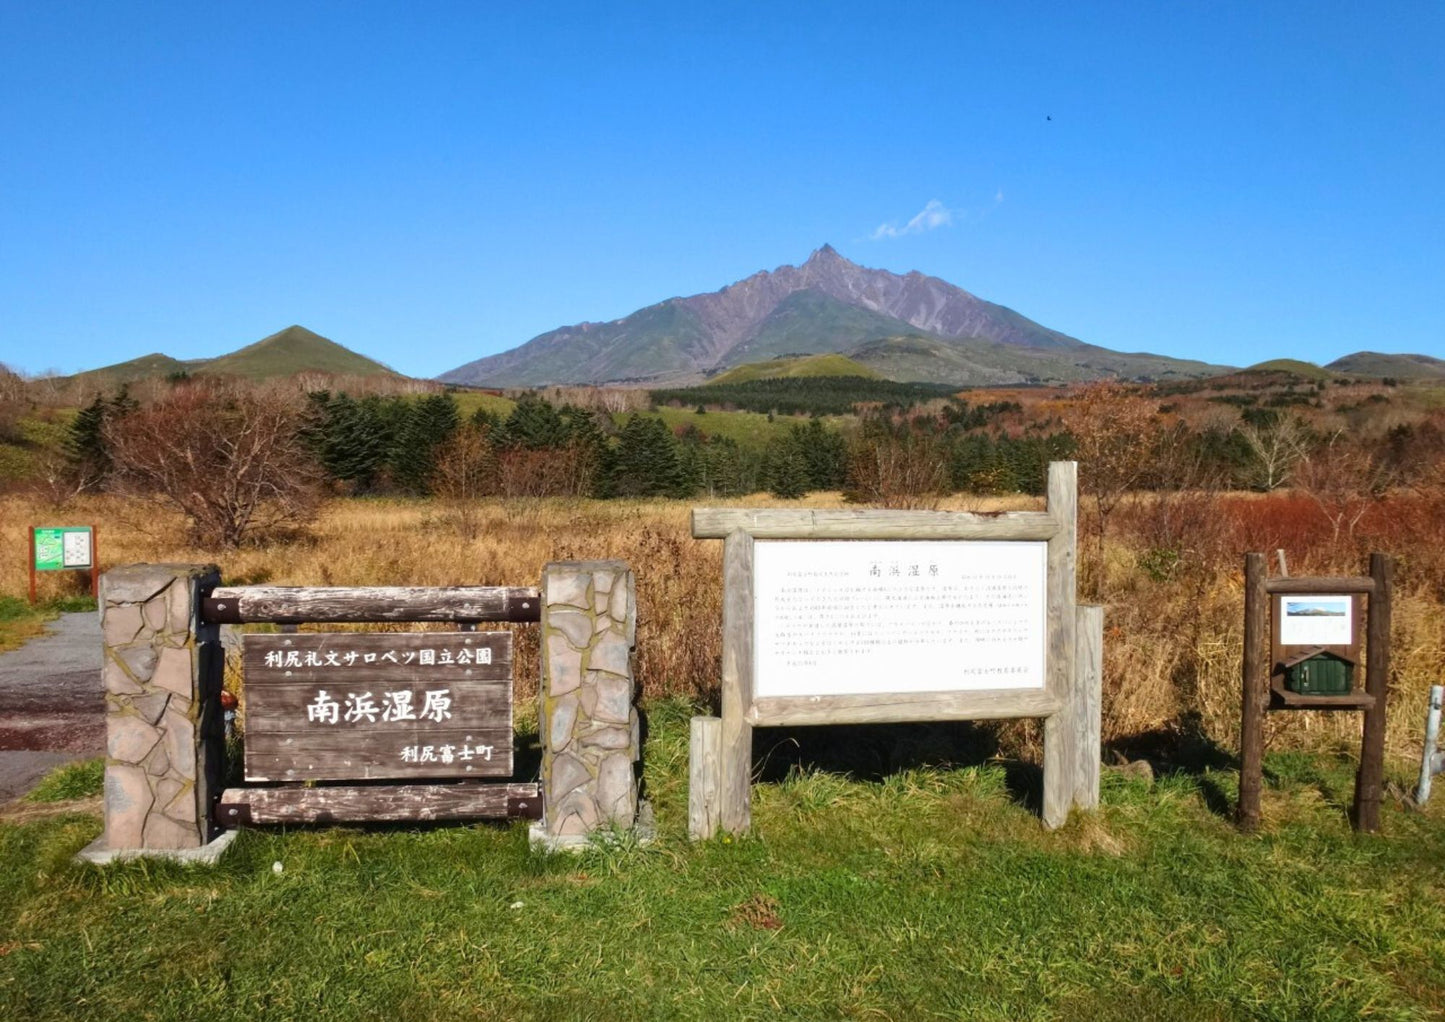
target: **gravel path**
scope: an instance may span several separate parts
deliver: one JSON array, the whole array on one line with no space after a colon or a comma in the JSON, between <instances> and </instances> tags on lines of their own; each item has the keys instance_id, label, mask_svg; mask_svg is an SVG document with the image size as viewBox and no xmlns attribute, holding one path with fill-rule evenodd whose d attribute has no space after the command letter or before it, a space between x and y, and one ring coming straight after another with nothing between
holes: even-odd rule
<instances>
[{"instance_id":1,"label":"gravel path","mask_svg":"<svg viewBox=\"0 0 1445 1022\"><path fill-rule=\"evenodd\" d=\"M101 639L97 612L67 613L51 624L49 633L12 652L0 654L0 804L8 801L27 791L42 776L56 765L105 753L105 703L100 681Z\"/></svg>"}]
</instances>

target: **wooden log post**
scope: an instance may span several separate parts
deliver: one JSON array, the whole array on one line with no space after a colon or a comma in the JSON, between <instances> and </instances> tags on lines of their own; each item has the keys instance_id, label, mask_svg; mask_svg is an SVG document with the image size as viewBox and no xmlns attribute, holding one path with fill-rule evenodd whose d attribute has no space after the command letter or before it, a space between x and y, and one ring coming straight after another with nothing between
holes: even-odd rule
<instances>
[{"instance_id":1,"label":"wooden log post","mask_svg":"<svg viewBox=\"0 0 1445 1022\"><path fill-rule=\"evenodd\" d=\"M1367 833L1377 832L1380 826L1390 653L1390 638L1392 615L1393 559L1381 553L1372 553L1370 560L1370 576L1375 588L1369 598L1367 634L1366 692L1375 700L1364 712L1363 734L1352 816L1352 822L1356 830Z\"/></svg>"},{"instance_id":2,"label":"wooden log post","mask_svg":"<svg viewBox=\"0 0 1445 1022\"><path fill-rule=\"evenodd\" d=\"M224 764L224 726L219 703L222 661L217 627L203 624L198 613L200 598L220 580L215 565L130 565L104 573L100 601L104 653L101 679L106 695L107 749L104 789L105 833L87 853L147 853L201 848L216 834L210 818L213 796L219 794Z\"/></svg>"},{"instance_id":3,"label":"wooden log post","mask_svg":"<svg viewBox=\"0 0 1445 1022\"><path fill-rule=\"evenodd\" d=\"M537 834L538 841L557 848L585 842L594 831L608 829L631 830L637 821L639 793L636 765L640 757L640 727L631 657L636 628L635 580L632 571L621 561L551 563L545 566L542 584L540 726L543 745L542 782L545 821Z\"/></svg>"},{"instance_id":4,"label":"wooden log post","mask_svg":"<svg viewBox=\"0 0 1445 1022\"><path fill-rule=\"evenodd\" d=\"M1247 553L1245 565L1244 607L1245 611L1242 677L1241 751L1237 824L1247 833L1256 830L1260 821L1264 717L1268 683L1270 639L1269 610L1270 597L1266 590L1267 562L1264 553Z\"/></svg>"},{"instance_id":5,"label":"wooden log post","mask_svg":"<svg viewBox=\"0 0 1445 1022\"><path fill-rule=\"evenodd\" d=\"M1078 736L1078 771L1074 803L1079 808L1089 810L1098 807L1101 764L1102 689L1103 657L1104 608L1100 606L1078 606L1077 611L1077 676L1075 680L1074 698Z\"/></svg>"},{"instance_id":6,"label":"wooden log post","mask_svg":"<svg viewBox=\"0 0 1445 1022\"><path fill-rule=\"evenodd\" d=\"M723 611L720 750L720 822L723 830L731 834L743 834L751 828L752 726L746 717L752 698L753 658L753 537L742 530L734 530L724 540L723 566L725 601Z\"/></svg>"},{"instance_id":7,"label":"wooden log post","mask_svg":"<svg viewBox=\"0 0 1445 1022\"><path fill-rule=\"evenodd\" d=\"M1047 557L1048 638L1048 668L1046 688L1060 702L1060 708L1045 720L1044 731L1042 822L1050 830L1065 824L1079 788L1080 712L1073 695L1078 674L1076 664L1076 608L1077 464L1073 462L1052 462L1048 470L1047 509L1057 529L1048 540Z\"/></svg>"},{"instance_id":8,"label":"wooden log post","mask_svg":"<svg viewBox=\"0 0 1445 1022\"><path fill-rule=\"evenodd\" d=\"M690 723L689 806L688 818L689 836L694 840L705 840L715 835L721 823L720 806L722 721L716 716L694 716Z\"/></svg>"}]
</instances>

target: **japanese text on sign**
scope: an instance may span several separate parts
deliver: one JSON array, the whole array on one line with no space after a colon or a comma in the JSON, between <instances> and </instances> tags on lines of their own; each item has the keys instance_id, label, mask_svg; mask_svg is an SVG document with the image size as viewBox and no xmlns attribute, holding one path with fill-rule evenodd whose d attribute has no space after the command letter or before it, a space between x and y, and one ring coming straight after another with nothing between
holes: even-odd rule
<instances>
[{"instance_id":1,"label":"japanese text on sign","mask_svg":"<svg viewBox=\"0 0 1445 1022\"><path fill-rule=\"evenodd\" d=\"M925 541L758 541L754 548L755 693L756 697L1042 688L1045 680L1046 618L1046 543L1039 542Z\"/></svg>"}]
</instances>

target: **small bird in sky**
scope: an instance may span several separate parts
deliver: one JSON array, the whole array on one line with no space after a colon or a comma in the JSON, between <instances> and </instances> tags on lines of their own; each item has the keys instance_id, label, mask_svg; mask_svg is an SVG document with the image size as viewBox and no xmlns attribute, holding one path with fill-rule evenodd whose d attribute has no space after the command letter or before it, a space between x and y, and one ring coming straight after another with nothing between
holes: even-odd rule
<instances>
[{"instance_id":1,"label":"small bird in sky","mask_svg":"<svg viewBox=\"0 0 1445 1022\"><path fill-rule=\"evenodd\" d=\"M1046 120L1048 121L1052 121L1052 119L1051 115L1046 115Z\"/></svg>"}]
</instances>

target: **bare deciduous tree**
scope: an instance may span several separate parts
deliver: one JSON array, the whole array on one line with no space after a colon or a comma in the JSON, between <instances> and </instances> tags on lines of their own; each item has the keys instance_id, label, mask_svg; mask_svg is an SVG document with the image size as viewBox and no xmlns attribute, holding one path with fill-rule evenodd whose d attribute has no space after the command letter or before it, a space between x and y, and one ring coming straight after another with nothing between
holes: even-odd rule
<instances>
[{"instance_id":1,"label":"bare deciduous tree","mask_svg":"<svg viewBox=\"0 0 1445 1022\"><path fill-rule=\"evenodd\" d=\"M1086 386L1066 415L1065 424L1074 439L1079 469L1079 484L1084 494L1093 499L1097 513L1097 540L1102 545L1109 516L1128 493L1138 488L1148 471L1162 436L1155 403L1142 398L1116 382L1102 382Z\"/></svg>"},{"instance_id":2,"label":"bare deciduous tree","mask_svg":"<svg viewBox=\"0 0 1445 1022\"><path fill-rule=\"evenodd\" d=\"M469 423L458 428L451 437L440 445L435 454L435 467L431 483L432 492L445 504L449 517L468 542L477 538L481 521L479 499L497 492L497 458L491 442L490 431L486 426Z\"/></svg>"},{"instance_id":3,"label":"bare deciduous tree","mask_svg":"<svg viewBox=\"0 0 1445 1022\"><path fill-rule=\"evenodd\" d=\"M112 487L118 492L158 502L180 511L189 521L194 542L203 546L235 547L245 541L270 537L301 527L313 521L319 497L320 470L301 437L302 416L294 400L280 388L261 389L217 380L182 384L146 407L106 423L106 439L113 466Z\"/></svg>"},{"instance_id":4,"label":"bare deciduous tree","mask_svg":"<svg viewBox=\"0 0 1445 1022\"><path fill-rule=\"evenodd\" d=\"M849 499L889 508L906 509L935 508L948 483L948 461L946 444L940 435L928 429L914 429L904 423L894 426L877 424L859 431L849 446L847 468Z\"/></svg>"},{"instance_id":5,"label":"bare deciduous tree","mask_svg":"<svg viewBox=\"0 0 1445 1022\"><path fill-rule=\"evenodd\" d=\"M1379 452L1350 442L1338 432L1298 462L1294 473L1296 486L1316 503L1332 527L1332 543L1337 543L1342 535L1353 541L1356 527L1371 507L1384 497L1392 481L1392 474Z\"/></svg>"},{"instance_id":6,"label":"bare deciduous tree","mask_svg":"<svg viewBox=\"0 0 1445 1022\"><path fill-rule=\"evenodd\" d=\"M1288 483L1296 466L1306 455L1308 450L1308 432L1302 423L1294 416L1279 416L1264 424L1242 423L1235 428L1255 457L1256 484L1268 492Z\"/></svg>"}]
</instances>

